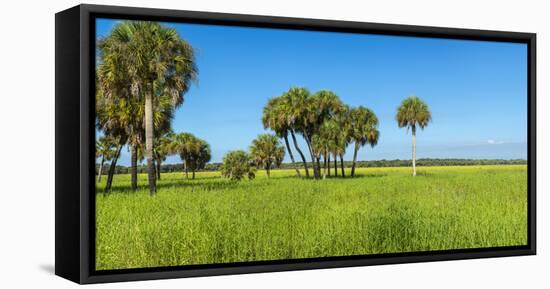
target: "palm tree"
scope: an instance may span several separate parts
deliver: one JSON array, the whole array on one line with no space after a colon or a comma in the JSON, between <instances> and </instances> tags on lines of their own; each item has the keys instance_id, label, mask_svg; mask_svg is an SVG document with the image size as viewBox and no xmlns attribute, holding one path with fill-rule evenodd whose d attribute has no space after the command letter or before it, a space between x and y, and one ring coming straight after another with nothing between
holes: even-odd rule
<instances>
[{"instance_id":1,"label":"palm tree","mask_svg":"<svg viewBox=\"0 0 550 289\"><path fill-rule=\"evenodd\" d=\"M314 94L309 100L307 114L305 117L305 127L310 139L316 134L318 134L321 126L325 121L332 118L344 109L344 105L339 98L334 92L327 90L321 90ZM320 177L320 166L318 161L317 164L317 177Z\"/></svg>"},{"instance_id":2,"label":"palm tree","mask_svg":"<svg viewBox=\"0 0 550 289\"><path fill-rule=\"evenodd\" d=\"M190 164L189 163L189 158L191 147L190 149L190 144L195 137L195 136L189 133L181 133L174 135L173 140L169 147L170 154L175 154L179 155L181 160L182 160L184 172L186 179L188 179L188 172Z\"/></svg>"},{"instance_id":3,"label":"palm tree","mask_svg":"<svg viewBox=\"0 0 550 289\"><path fill-rule=\"evenodd\" d=\"M155 183L156 186L156 180L160 179L161 164L165 159L168 153L168 146L171 141L170 137L174 135L171 126L172 121L175 112L173 104L173 99L168 95L161 95L157 97L156 96L153 107L154 108L153 115L154 132L153 155L153 162L156 166L154 170L156 174ZM143 110L140 110L140 115L143 124L144 115ZM145 146L141 145L142 149L145 157ZM144 129L142 133L144 136Z\"/></svg>"},{"instance_id":4,"label":"palm tree","mask_svg":"<svg viewBox=\"0 0 550 289\"><path fill-rule=\"evenodd\" d=\"M263 167L266 171L268 178L270 177L270 169L275 166L276 167L280 166L283 160L285 152L285 148L280 144L278 139L275 135L267 134L262 134L252 141L250 148L250 155L253 162L259 167Z\"/></svg>"},{"instance_id":5,"label":"palm tree","mask_svg":"<svg viewBox=\"0 0 550 289\"><path fill-rule=\"evenodd\" d=\"M314 177L317 179L322 177L321 172L317 172L317 167L320 167L320 161L321 157L325 155L327 144L326 146L325 140L321 138L318 134L312 136L311 140L311 144L312 164L314 171Z\"/></svg>"},{"instance_id":6,"label":"palm tree","mask_svg":"<svg viewBox=\"0 0 550 289\"><path fill-rule=\"evenodd\" d=\"M129 137L132 118L130 117L133 112L133 103L124 98L106 98L103 90L96 90L96 126L107 136L114 140L115 146L115 152L111 160L104 192L106 193L110 192L112 184L113 176L115 172L117 162L122 148L126 143Z\"/></svg>"},{"instance_id":7,"label":"palm tree","mask_svg":"<svg viewBox=\"0 0 550 289\"><path fill-rule=\"evenodd\" d=\"M350 141L350 135L349 135L351 123L350 122L350 109L347 105L343 105L342 109L335 115L334 119L339 129L339 133L337 134L336 141L335 152L340 158L341 173L342 177L345 177L344 158L345 153L348 145ZM335 161L335 168L336 166L336 158Z\"/></svg>"},{"instance_id":8,"label":"palm tree","mask_svg":"<svg viewBox=\"0 0 550 289\"><path fill-rule=\"evenodd\" d=\"M330 177L330 154L334 146L334 140L333 136L334 128L334 122L330 120L326 120L321 126L318 133L313 136L312 141L312 145L316 156L317 156L318 161L321 156L323 157L323 171L322 178L325 179L327 175L327 169L329 170L328 174Z\"/></svg>"},{"instance_id":9,"label":"palm tree","mask_svg":"<svg viewBox=\"0 0 550 289\"><path fill-rule=\"evenodd\" d=\"M156 170L157 176L157 180L161 180L161 168L162 162L166 160L166 158L170 153L170 146L173 141L174 132L170 131L169 132L160 137L155 139L154 152L157 169Z\"/></svg>"},{"instance_id":10,"label":"palm tree","mask_svg":"<svg viewBox=\"0 0 550 289\"><path fill-rule=\"evenodd\" d=\"M287 92L283 94L281 106L282 108L280 112L283 115L292 138L295 149L299 153L305 169L306 177L310 177L308 163L304 155L297 142L296 133L301 133L305 140L306 135L304 133L304 121L306 118L308 111L308 107L307 107L310 96L310 92L306 88L300 87L291 87Z\"/></svg>"},{"instance_id":11,"label":"palm tree","mask_svg":"<svg viewBox=\"0 0 550 289\"><path fill-rule=\"evenodd\" d=\"M113 179L116 169L116 165L125 142L125 136L121 135L117 138L116 144L117 142L117 146L115 150L115 153L112 159L110 164L108 173L106 183L104 190L104 195L105 195L111 191Z\"/></svg>"},{"instance_id":12,"label":"palm tree","mask_svg":"<svg viewBox=\"0 0 550 289\"><path fill-rule=\"evenodd\" d=\"M426 128L431 119L431 113L427 104L417 96L410 96L402 101L400 105L397 109L396 118L397 123L400 128L407 127L407 132L410 127L412 134L412 156L413 176L416 176L416 127L418 126L422 129Z\"/></svg>"},{"instance_id":13,"label":"palm tree","mask_svg":"<svg viewBox=\"0 0 550 289\"><path fill-rule=\"evenodd\" d=\"M195 173L196 171L204 168L206 164L210 161L211 157L211 152L209 144L205 141L196 137L195 139L192 139L188 145L189 149L187 158L192 172L192 179L195 179Z\"/></svg>"},{"instance_id":14,"label":"palm tree","mask_svg":"<svg viewBox=\"0 0 550 289\"><path fill-rule=\"evenodd\" d=\"M202 169L204 169L207 163L210 162L212 156L211 155L211 149L209 144L204 140L200 140L201 143L199 147L198 154L196 160L196 164L195 166L197 170ZM193 179L194 177L194 172L193 174Z\"/></svg>"},{"instance_id":15,"label":"palm tree","mask_svg":"<svg viewBox=\"0 0 550 289\"><path fill-rule=\"evenodd\" d=\"M355 143L352 167L351 174L352 178L355 174L355 169L357 157L357 154L360 148L368 143L372 148L377 144L379 137L379 132L377 128L378 124L378 120L375 114L369 109L362 106L350 109L349 119L350 121L350 129L349 136Z\"/></svg>"},{"instance_id":16,"label":"palm tree","mask_svg":"<svg viewBox=\"0 0 550 289\"><path fill-rule=\"evenodd\" d=\"M154 103L156 98L164 96L171 98L174 109L183 103L183 95L189 88L191 80L196 79L197 71L194 58L194 52L192 47L180 37L175 29L162 26L158 22L138 21L124 21L114 27L112 33L100 42L101 58L105 73L99 75L110 92L118 96L127 96L138 100L143 105L144 111L145 142L149 188L150 194L156 193L156 181L153 150L154 138ZM130 87L125 86L120 83L127 83Z\"/></svg>"},{"instance_id":17,"label":"palm tree","mask_svg":"<svg viewBox=\"0 0 550 289\"><path fill-rule=\"evenodd\" d=\"M188 171L191 170L192 175L192 179L195 179L195 173L196 171L204 168L207 163L211 160L211 150L209 144L205 141L189 133L180 133L172 136L172 141L166 148L169 153L179 155L183 163L184 171L186 177L188 180Z\"/></svg>"},{"instance_id":18,"label":"palm tree","mask_svg":"<svg viewBox=\"0 0 550 289\"><path fill-rule=\"evenodd\" d=\"M134 190L137 188L137 155L138 148L141 144L142 132L143 131L142 120L136 113L139 109L139 103L136 99L135 95L136 93L135 89L137 84L132 74L132 70L128 69L130 65L127 52L125 46L113 36L104 38L100 41L98 46L100 54L100 59L97 71L97 85L98 96L96 96L96 104L98 112L103 109L102 114L98 113L98 126L102 129L113 134L113 128L117 126L119 127L115 134L121 135L120 141L128 142L131 150L131 185ZM107 193L110 189L112 178L112 173L116 165L116 161L121 153L118 153L111 165L105 190ZM116 111L119 106L120 110Z\"/></svg>"},{"instance_id":19,"label":"palm tree","mask_svg":"<svg viewBox=\"0 0 550 289\"><path fill-rule=\"evenodd\" d=\"M96 142L96 157L100 157L101 159L99 169L98 171L97 182L101 182L102 171L105 161L107 161L111 160L114 156L116 152L115 147L117 146L112 138L103 136L99 138Z\"/></svg>"},{"instance_id":20,"label":"palm tree","mask_svg":"<svg viewBox=\"0 0 550 289\"><path fill-rule=\"evenodd\" d=\"M102 104L97 104L110 109L117 116L110 116L112 119L116 117L123 121L125 134L127 135L128 144L131 155L131 164L130 168L131 180L131 187L134 192L137 188L137 179L138 173L137 168L138 162L144 159L144 146L143 142L144 136L144 128L143 124L144 116L144 110L142 105L134 98L123 98L115 96L111 94L109 98L101 97ZM174 112L171 99L166 96L156 97L154 106L153 119L156 130L155 131L156 139L167 132L171 131L170 127ZM109 67L102 65L99 68L99 74L106 73ZM103 95L109 95L108 90L103 90ZM110 89L107 87L100 87L100 89ZM120 107L124 109L118 109Z\"/></svg>"},{"instance_id":21,"label":"palm tree","mask_svg":"<svg viewBox=\"0 0 550 289\"><path fill-rule=\"evenodd\" d=\"M284 99L281 97L275 97L270 99L267 104L263 109L262 122L265 128L269 128L273 130L278 137L283 138L292 163L296 171L298 177L301 176L299 168L296 166L294 157L290 148L288 137L288 133L290 129L286 114L285 113L283 103Z\"/></svg>"},{"instance_id":22,"label":"palm tree","mask_svg":"<svg viewBox=\"0 0 550 289\"><path fill-rule=\"evenodd\" d=\"M334 176L338 176L337 169L337 160L338 154L341 149L340 137L342 133L342 129L339 124L335 118L325 120L321 127L319 134L322 138L326 139L328 147L327 148L328 157L327 162L331 157L331 153L334 163ZM330 176L330 163L327 164L328 172L328 176Z\"/></svg>"}]
</instances>

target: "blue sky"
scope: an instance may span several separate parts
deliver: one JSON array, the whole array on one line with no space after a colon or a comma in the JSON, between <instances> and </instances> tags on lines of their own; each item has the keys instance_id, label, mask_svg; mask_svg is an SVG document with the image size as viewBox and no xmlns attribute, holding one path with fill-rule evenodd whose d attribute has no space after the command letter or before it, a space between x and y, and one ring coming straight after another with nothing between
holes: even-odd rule
<instances>
[{"instance_id":1,"label":"blue sky","mask_svg":"<svg viewBox=\"0 0 550 289\"><path fill-rule=\"evenodd\" d=\"M172 128L177 132L190 132L208 141L212 146L213 162L218 162L227 151L235 149L247 149L252 139L265 131L261 122L262 109L269 97L278 96L292 86L305 86L313 92L322 89L330 89L340 96L342 101L352 106L362 105L371 108L379 118L380 140L375 148L366 147L360 150L358 160L395 159L411 159L411 135L407 130L398 128L394 116L401 99L416 94L429 104L434 119L427 128L417 134L417 158L480 158L527 159L527 48L526 44L356 34L190 24L164 23L177 29L180 35L195 48L200 80L185 95L185 102L177 111ZM116 20L98 19L96 32L99 38L106 36L116 24ZM124 148L120 164L129 165L129 152ZM180 162L178 157L170 157L167 162L174 163ZM351 159L352 150L350 146L345 158ZM306 151L305 143L301 141L302 147Z\"/></svg>"}]
</instances>

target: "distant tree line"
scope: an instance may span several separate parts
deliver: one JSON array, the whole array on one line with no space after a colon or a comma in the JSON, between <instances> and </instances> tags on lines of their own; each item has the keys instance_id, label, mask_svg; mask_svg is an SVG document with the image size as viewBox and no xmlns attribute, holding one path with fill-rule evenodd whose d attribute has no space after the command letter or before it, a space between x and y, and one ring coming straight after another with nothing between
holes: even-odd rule
<instances>
[{"instance_id":1,"label":"distant tree line","mask_svg":"<svg viewBox=\"0 0 550 289\"><path fill-rule=\"evenodd\" d=\"M510 160L504 159L459 159L451 158L447 159L425 158L421 158L416 161L416 166L468 166L491 165L527 165L527 160L521 159L514 159ZM373 167L407 167L411 166L411 160L406 160L396 159L394 160L383 160L361 161L356 161L356 167L360 168ZM184 163L178 163L176 164L163 164L160 169L161 173L180 172L184 170ZM223 163L217 162L215 163L209 163L197 171L220 171ZM126 174L130 172L130 167L117 165L115 171L116 174ZM295 169L294 165L290 163L282 163L279 167L279 169ZM146 173L148 168L144 165L139 165L137 168L138 173ZM344 161L344 168L351 168L353 164L351 161ZM99 173L100 163L96 167L96 173ZM299 168L304 169L303 164L298 164ZM107 172L103 171L103 175L107 175Z\"/></svg>"}]
</instances>

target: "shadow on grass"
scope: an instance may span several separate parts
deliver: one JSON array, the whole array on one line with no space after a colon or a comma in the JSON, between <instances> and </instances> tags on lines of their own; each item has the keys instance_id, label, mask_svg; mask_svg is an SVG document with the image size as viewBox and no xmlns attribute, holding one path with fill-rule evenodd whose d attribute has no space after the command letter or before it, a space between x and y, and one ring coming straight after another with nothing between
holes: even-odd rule
<instances>
[{"instance_id":1,"label":"shadow on grass","mask_svg":"<svg viewBox=\"0 0 550 289\"><path fill-rule=\"evenodd\" d=\"M225 179L219 177L213 178L208 177L208 178L193 179L171 180L167 182L157 183L157 189L167 189L175 187L186 188L198 188L212 190L224 189L233 188L237 186L239 182L232 181ZM217 179L216 181L212 181L212 179Z\"/></svg>"},{"instance_id":2,"label":"shadow on grass","mask_svg":"<svg viewBox=\"0 0 550 289\"><path fill-rule=\"evenodd\" d=\"M388 175L387 173L375 173L363 174L359 173L352 177L345 177L348 179L366 178L375 178L384 177Z\"/></svg>"},{"instance_id":3,"label":"shadow on grass","mask_svg":"<svg viewBox=\"0 0 550 289\"><path fill-rule=\"evenodd\" d=\"M340 175L336 176L332 175L330 176L326 176L326 179L335 180L350 180L364 178L374 178L383 177L389 175L386 173L379 173L361 174L359 173L352 177L349 174L344 177ZM287 179L304 180L317 181L311 175L309 178L305 177L306 176L298 177L295 175L288 175L286 176L277 176L271 177L270 181L271 180ZM269 180L267 179L262 176L261 178L257 178L257 179L264 180ZM322 178L317 180L318 181L322 181Z\"/></svg>"},{"instance_id":4,"label":"shadow on grass","mask_svg":"<svg viewBox=\"0 0 550 289\"><path fill-rule=\"evenodd\" d=\"M240 181L232 181L227 179L223 179L219 176L202 176L196 179L177 178L161 179L161 181L157 183L157 190L161 191L165 189L179 188L190 189L213 190L225 190L237 187L243 182L247 182L250 186L258 186L267 185L265 182L281 180L299 180L315 182L322 182L322 179L316 180L313 177L307 178L305 176L299 177L292 175L286 176L274 176L269 179L263 177L250 181L246 180ZM366 179L379 178L388 176L387 173L358 173L353 177L347 175L344 177L340 176L327 176L326 180L347 182L359 179ZM128 182L113 184L110 194L131 194L135 193L131 189L129 179ZM137 191L147 191L148 187L146 183L139 183L138 186ZM97 194L103 194L103 189L98 187ZM417 176L424 176L429 174L419 172Z\"/></svg>"},{"instance_id":5,"label":"shadow on grass","mask_svg":"<svg viewBox=\"0 0 550 289\"><path fill-rule=\"evenodd\" d=\"M222 179L217 177L218 181L211 181L212 178L188 179L177 179L163 180L157 184L157 191L163 191L161 190L176 188L193 189L195 188L203 190L224 190L236 187L238 184L238 182ZM106 195L113 194L131 194L136 193L131 190L130 182L127 184L113 184L111 191ZM137 191L148 191L148 186L145 182L144 184L138 184ZM103 189L98 189L96 193L99 194L104 194Z\"/></svg>"}]
</instances>

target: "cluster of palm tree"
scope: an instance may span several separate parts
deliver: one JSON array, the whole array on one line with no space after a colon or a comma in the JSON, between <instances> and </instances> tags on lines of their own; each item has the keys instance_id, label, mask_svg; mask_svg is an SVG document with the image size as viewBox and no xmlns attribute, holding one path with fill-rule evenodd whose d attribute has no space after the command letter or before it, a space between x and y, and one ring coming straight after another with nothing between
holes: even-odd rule
<instances>
[{"instance_id":1,"label":"cluster of palm tree","mask_svg":"<svg viewBox=\"0 0 550 289\"><path fill-rule=\"evenodd\" d=\"M210 145L204 140L197 137L190 133L174 133L170 131L160 137L155 138L154 150L153 154L154 158L156 177L157 181L161 179L161 166L168 156L173 155L179 156L183 164L183 172L186 178L189 179L189 172L191 172L191 179L195 179L195 172L204 168L207 163L211 160L211 152ZM101 181L102 169L106 160L116 161L121 151L116 147L117 141L109 137L100 137L96 142L96 157L101 159L99 169L97 182ZM131 145L131 186L133 190L137 189L137 163L144 160L143 145Z\"/></svg>"},{"instance_id":2,"label":"cluster of palm tree","mask_svg":"<svg viewBox=\"0 0 550 289\"><path fill-rule=\"evenodd\" d=\"M111 142L109 158L111 162L105 188L106 193L111 189L113 175L122 147L127 144L131 153L132 189L137 189L137 164L140 159L147 159L148 185L150 194L156 193L156 181L160 176L160 165L169 152L163 139L170 131L171 123L175 109L183 103L185 93L197 75L193 48L181 38L175 29L162 26L158 22L136 21L125 21L116 25L109 36L99 41L98 48L99 53L96 77L96 124L106 138Z\"/></svg>"},{"instance_id":3,"label":"cluster of palm tree","mask_svg":"<svg viewBox=\"0 0 550 289\"><path fill-rule=\"evenodd\" d=\"M369 109L363 106L355 107L350 107L342 102L334 92L327 90L322 90L312 94L305 87L293 87L280 96L274 97L269 100L263 111L262 121L265 128L273 130L277 136L283 139L292 163L295 167L297 176L301 176L300 169L297 165L289 141L290 135L295 149L299 154L305 170L306 177L310 177L309 163L311 165L314 178L319 179L331 175L331 157L334 164L333 168L334 176L338 176L338 169L341 176L345 178L344 161L344 155L349 144L354 143L354 156L351 175L354 176L358 150L368 144L375 147L379 139L378 120L375 114ZM305 140L310 157L310 161L308 162L297 141L297 134ZM340 168L338 168L338 159L340 159Z\"/></svg>"},{"instance_id":4,"label":"cluster of palm tree","mask_svg":"<svg viewBox=\"0 0 550 289\"><path fill-rule=\"evenodd\" d=\"M207 163L211 160L211 152L210 145L204 140L197 137L190 133L180 133L171 136L171 142L168 142L167 148L168 154L175 154L179 156L183 163L184 171L186 179L188 179L188 172L191 171L192 175L192 179L195 179L195 173L196 171L204 168Z\"/></svg>"}]
</instances>

